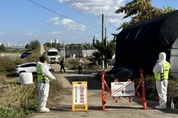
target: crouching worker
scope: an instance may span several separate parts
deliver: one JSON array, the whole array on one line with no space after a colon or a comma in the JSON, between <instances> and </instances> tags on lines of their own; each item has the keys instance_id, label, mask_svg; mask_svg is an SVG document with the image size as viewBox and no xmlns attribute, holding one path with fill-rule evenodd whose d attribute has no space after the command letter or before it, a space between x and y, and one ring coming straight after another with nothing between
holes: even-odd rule
<instances>
[{"instance_id":1,"label":"crouching worker","mask_svg":"<svg viewBox=\"0 0 178 118\"><path fill-rule=\"evenodd\" d=\"M40 62L38 64L36 70L37 68L37 72L38 86L39 102L40 102L39 105L39 111L42 112L49 112L50 110L50 109L46 107L46 105L49 93L50 85L51 84L49 84L51 80L56 80L56 79L53 75L49 70L49 66L48 66L46 58L43 56L42 55L39 59Z\"/></svg>"},{"instance_id":2,"label":"crouching worker","mask_svg":"<svg viewBox=\"0 0 178 118\"><path fill-rule=\"evenodd\" d=\"M166 54L164 52L160 52L162 53L159 53L159 58L156 64L153 69L153 73L155 74L156 83L156 87L159 98L159 105L155 106L156 109L166 109L167 97L168 80L169 74L170 65L169 62L166 61Z\"/></svg>"}]
</instances>

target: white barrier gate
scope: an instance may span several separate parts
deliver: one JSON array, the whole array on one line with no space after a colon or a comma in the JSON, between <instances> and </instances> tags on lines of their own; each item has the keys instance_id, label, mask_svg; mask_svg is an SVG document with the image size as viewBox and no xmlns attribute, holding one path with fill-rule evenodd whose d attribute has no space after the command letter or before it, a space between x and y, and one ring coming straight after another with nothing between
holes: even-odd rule
<instances>
[{"instance_id":1,"label":"white barrier gate","mask_svg":"<svg viewBox=\"0 0 178 118\"><path fill-rule=\"evenodd\" d=\"M124 96L135 96L135 93L134 82L130 82L132 81L128 82L111 82L111 94L113 97Z\"/></svg>"}]
</instances>

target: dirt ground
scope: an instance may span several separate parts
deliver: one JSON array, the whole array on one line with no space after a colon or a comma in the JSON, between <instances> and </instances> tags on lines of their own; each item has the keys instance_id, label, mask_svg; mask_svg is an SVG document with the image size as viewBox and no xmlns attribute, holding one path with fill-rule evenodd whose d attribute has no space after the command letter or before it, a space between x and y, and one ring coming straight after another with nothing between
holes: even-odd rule
<instances>
[{"instance_id":1,"label":"dirt ground","mask_svg":"<svg viewBox=\"0 0 178 118\"><path fill-rule=\"evenodd\" d=\"M141 103L141 100L136 97L134 97L132 102L130 103L125 97L121 97L118 102L119 103L115 103L112 97L110 95L109 98L106 102L106 109L104 112L101 108L101 84L93 80L91 72L85 72L81 75L80 75L75 71L70 70L66 70L66 73L59 73L59 65L55 65L51 65L55 68L55 75L58 79L58 81L62 83L64 89L59 93L61 93L60 102L56 105L55 106L57 107L50 107L51 111L48 113L38 113L28 116L31 118L84 118L82 117L91 118L106 118L110 117L115 118L177 118L178 116L178 110L176 109L171 109L168 105L168 108L164 110L158 110L153 107L157 104L152 102L147 101L147 105L148 107L145 111ZM73 112L72 109L72 87L71 85L72 81L87 81L88 85L88 111L86 112Z\"/></svg>"}]
</instances>

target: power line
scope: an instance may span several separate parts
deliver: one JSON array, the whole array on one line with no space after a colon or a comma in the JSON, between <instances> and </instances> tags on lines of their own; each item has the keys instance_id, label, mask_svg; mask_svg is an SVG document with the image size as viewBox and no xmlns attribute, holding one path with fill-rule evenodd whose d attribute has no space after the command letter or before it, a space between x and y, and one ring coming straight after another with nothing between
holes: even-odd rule
<instances>
[{"instance_id":1,"label":"power line","mask_svg":"<svg viewBox=\"0 0 178 118\"><path fill-rule=\"evenodd\" d=\"M96 17L96 16L93 15L86 10L84 9L86 8L82 8L84 7L75 0L73 0L74 2L78 4L78 6L79 6L88 14L93 17ZM97 18L98 18L99 17L97 17ZM95 20L95 22L96 22L96 21Z\"/></svg>"},{"instance_id":2,"label":"power line","mask_svg":"<svg viewBox=\"0 0 178 118\"><path fill-rule=\"evenodd\" d=\"M88 36L84 37L84 38L87 38L93 36L94 34L97 34L100 33L101 31L99 31ZM83 39L83 38L82 38Z\"/></svg>"},{"instance_id":3,"label":"power line","mask_svg":"<svg viewBox=\"0 0 178 118\"><path fill-rule=\"evenodd\" d=\"M83 41L85 39L90 37L95 35L96 34L100 33L102 31L97 31L99 32L96 32L92 34L85 37L83 37L79 39L78 40L78 41L82 40ZM93 38L94 37L92 37L92 38Z\"/></svg>"},{"instance_id":4,"label":"power line","mask_svg":"<svg viewBox=\"0 0 178 118\"><path fill-rule=\"evenodd\" d=\"M110 26L112 26L115 30L116 32L117 30L117 28L108 21L106 17L105 20Z\"/></svg>"},{"instance_id":5,"label":"power line","mask_svg":"<svg viewBox=\"0 0 178 118\"><path fill-rule=\"evenodd\" d=\"M82 11L76 7L77 6L70 1L67 2L81 15L86 19L92 22L98 23L97 22L92 20L87 17L87 15L83 14L82 15ZM76 0L74 0L74 1L75 1ZM76 1L76 3L77 3L77 2Z\"/></svg>"},{"instance_id":6,"label":"power line","mask_svg":"<svg viewBox=\"0 0 178 118\"><path fill-rule=\"evenodd\" d=\"M106 20L105 20L107 23L115 29L117 30L117 28L111 24L111 23Z\"/></svg>"},{"instance_id":7,"label":"power line","mask_svg":"<svg viewBox=\"0 0 178 118\"><path fill-rule=\"evenodd\" d=\"M73 0L73 2L78 4L78 6L80 6L84 11L92 16L94 15L92 15L88 12L75 0ZM117 30L117 28L108 21L106 20L107 23L115 29ZM70 2L71 6L72 4L71 0L67 1ZM75 7L74 9L76 9ZM72 7L73 7L73 6L72 5ZM95 20L95 22L96 22L96 21Z\"/></svg>"},{"instance_id":8,"label":"power line","mask_svg":"<svg viewBox=\"0 0 178 118\"><path fill-rule=\"evenodd\" d=\"M87 24L73 19L61 14L54 11L48 8L37 3L31 0L27 0L33 3L33 4L37 4L36 5L41 7L51 12L61 16L65 18L67 18L79 23L89 26L96 28L97 28L99 27L92 26Z\"/></svg>"}]
</instances>

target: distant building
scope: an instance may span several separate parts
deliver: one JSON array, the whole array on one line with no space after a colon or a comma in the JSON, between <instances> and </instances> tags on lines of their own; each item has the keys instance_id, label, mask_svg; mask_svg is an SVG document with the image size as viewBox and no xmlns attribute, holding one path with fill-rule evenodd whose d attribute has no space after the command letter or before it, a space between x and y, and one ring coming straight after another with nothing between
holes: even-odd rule
<instances>
[{"instance_id":1,"label":"distant building","mask_svg":"<svg viewBox=\"0 0 178 118\"><path fill-rule=\"evenodd\" d=\"M59 43L59 39L57 37L56 39L52 40L54 39L50 39L50 42L51 44L54 43L58 44Z\"/></svg>"},{"instance_id":2,"label":"distant building","mask_svg":"<svg viewBox=\"0 0 178 118\"><path fill-rule=\"evenodd\" d=\"M74 57L91 57L93 53L94 52L98 50L65 50L65 55L66 57L70 57L74 55L76 56ZM61 55L63 58L64 54L64 50L61 50Z\"/></svg>"},{"instance_id":3,"label":"distant building","mask_svg":"<svg viewBox=\"0 0 178 118\"><path fill-rule=\"evenodd\" d=\"M59 39L55 39L55 43L58 44L59 43Z\"/></svg>"},{"instance_id":4,"label":"distant building","mask_svg":"<svg viewBox=\"0 0 178 118\"><path fill-rule=\"evenodd\" d=\"M7 46L10 47L12 45L8 42Z\"/></svg>"},{"instance_id":5,"label":"distant building","mask_svg":"<svg viewBox=\"0 0 178 118\"><path fill-rule=\"evenodd\" d=\"M51 45L53 42L53 40L51 38L50 41Z\"/></svg>"}]
</instances>

